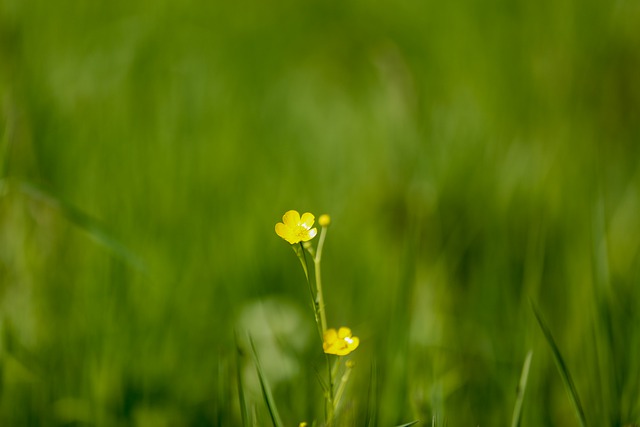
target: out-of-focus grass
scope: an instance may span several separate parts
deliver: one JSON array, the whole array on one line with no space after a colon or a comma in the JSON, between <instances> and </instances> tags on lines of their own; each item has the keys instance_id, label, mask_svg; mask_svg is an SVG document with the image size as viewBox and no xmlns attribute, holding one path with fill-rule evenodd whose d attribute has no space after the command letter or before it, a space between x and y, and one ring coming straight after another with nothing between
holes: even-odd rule
<instances>
[{"instance_id":1,"label":"out-of-focus grass","mask_svg":"<svg viewBox=\"0 0 640 427\"><path fill-rule=\"evenodd\" d=\"M621 425L640 422L639 322L640 108L640 8L633 2L326 2L232 3L123 1L78 3L4 0L0 5L1 189L0 207L1 425L238 425L241 421L236 385L234 329L250 329L284 423L290 426L319 414L320 389L313 370L320 364L304 278L295 258L272 229L286 209L331 213L334 220L325 248L323 273L329 323L351 325L362 341L350 389L350 417L365 423L371 364L375 359L379 426L436 418L450 425L506 425L512 414L522 362L530 348L534 351L520 425L570 425L576 420L549 351L526 302L532 297L548 322L576 383L590 425ZM249 415L269 422L248 358L244 388ZM41 188L50 198L38 198L24 188Z\"/></svg>"}]
</instances>

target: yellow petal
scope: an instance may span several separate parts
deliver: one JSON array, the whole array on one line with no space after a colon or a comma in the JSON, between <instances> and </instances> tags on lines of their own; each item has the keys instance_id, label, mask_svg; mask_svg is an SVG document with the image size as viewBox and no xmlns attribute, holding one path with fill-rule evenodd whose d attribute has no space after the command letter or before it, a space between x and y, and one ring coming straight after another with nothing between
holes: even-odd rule
<instances>
[{"instance_id":1,"label":"yellow petal","mask_svg":"<svg viewBox=\"0 0 640 427\"><path fill-rule=\"evenodd\" d=\"M354 337L353 336L352 341L348 346L348 347L350 351L354 351L359 345L359 339L358 337Z\"/></svg>"},{"instance_id":2,"label":"yellow petal","mask_svg":"<svg viewBox=\"0 0 640 427\"><path fill-rule=\"evenodd\" d=\"M331 328L325 331L323 339L324 342L330 344L334 343L338 339L338 335L335 329Z\"/></svg>"},{"instance_id":3,"label":"yellow petal","mask_svg":"<svg viewBox=\"0 0 640 427\"><path fill-rule=\"evenodd\" d=\"M335 343L330 345L331 344L323 343L323 349L325 353L330 354L337 354L337 351L339 351Z\"/></svg>"},{"instance_id":4,"label":"yellow petal","mask_svg":"<svg viewBox=\"0 0 640 427\"><path fill-rule=\"evenodd\" d=\"M315 237L317 233L317 229L315 228L308 230L308 231L301 240L305 242L310 240L314 238Z\"/></svg>"},{"instance_id":5,"label":"yellow petal","mask_svg":"<svg viewBox=\"0 0 640 427\"><path fill-rule=\"evenodd\" d=\"M300 219L300 223L304 228L309 229L313 226L315 218L313 214L306 212L308 213L304 213Z\"/></svg>"},{"instance_id":6,"label":"yellow petal","mask_svg":"<svg viewBox=\"0 0 640 427\"><path fill-rule=\"evenodd\" d=\"M339 344L337 333L335 329L331 328L331 329L326 330L323 336L323 349L325 353L330 354L335 354L336 349L335 347L338 342Z\"/></svg>"},{"instance_id":7,"label":"yellow petal","mask_svg":"<svg viewBox=\"0 0 640 427\"><path fill-rule=\"evenodd\" d=\"M347 355L356 349L359 345L359 338L357 337L350 338L346 337L343 341L339 341L342 345L338 348L335 354L342 356Z\"/></svg>"},{"instance_id":8,"label":"yellow petal","mask_svg":"<svg viewBox=\"0 0 640 427\"><path fill-rule=\"evenodd\" d=\"M275 226L275 231L279 237L280 236L281 238L285 238L287 230L287 227L282 223L277 223Z\"/></svg>"},{"instance_id":9,"label":"yellow petal","mask_svg":"<svg viewBox=\"0 0 640 427\"><path fill-rule=\"evenodd\" d=\"M283 219L284 224L289 227L293 227L299 224L300 220L300 216L298 212L295 210L289 210L284 214Z\"/></svg>"},{"instance_id":10,"label":"yellow petal","mask_svg":"<svg viewBox=\"0 0 640 427\"><path fill-rule=\"evenodd\" d=\"M340 327L338 331L338 335L339 339L343 339L347 337L351 337L352 333L349 327Z\"/></svg>"},{"instance_id":11,"label":"yellow petal","mask_svg":"<svg viewBox=\"0 0 640 427\"><path fill-rule=\"evenodd\" d=\"M299 239L295 235L295 233L293 233L291 228L282 223L277 223L275 227L275 230L278 235L279 236L291 244L299 243Z\"/></svg>"}]
</instances>

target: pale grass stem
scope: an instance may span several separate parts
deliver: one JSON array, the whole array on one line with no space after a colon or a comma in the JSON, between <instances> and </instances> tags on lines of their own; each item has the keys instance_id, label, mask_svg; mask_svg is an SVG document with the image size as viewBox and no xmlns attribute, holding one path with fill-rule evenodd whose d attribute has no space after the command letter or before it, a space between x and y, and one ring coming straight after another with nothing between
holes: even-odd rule
<instances>
[{"instance_id":1,"label":"pale grass stem","mask_svg":"<svg viewBox=\"0 0 640 427\"><path fill-rule=\"evenodd\" d=\"M345 370L343 374L339 385L335 395L334 404L334 409L337 411L339 405L343 394L350 376L351 372L353 368L353 364L348 361L345 364Z\"/></svg>"},{"instance_id":2,"label":"pale grass stem","mask_svg":"<svg viewBox=\"0 0 640 427\"><path fill-rule=\"evenodd\" d=\"M523 366L519 383L517 390L516 402L514 408L512 419L511 427L519 427L522 413L522 409L528 378L531 362L533 352L530 350L527 354Z\"/></svg>"}]
</instances>

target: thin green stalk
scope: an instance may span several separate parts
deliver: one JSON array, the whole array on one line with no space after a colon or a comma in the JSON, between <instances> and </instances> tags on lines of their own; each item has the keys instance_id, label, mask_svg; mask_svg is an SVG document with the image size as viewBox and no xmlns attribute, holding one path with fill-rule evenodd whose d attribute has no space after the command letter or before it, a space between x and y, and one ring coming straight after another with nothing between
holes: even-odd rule
<instances>
[{"instance_id":1,"label":"thin green stalk","mask_svg":"<svg viewBox=\"0 0 640 427\"><path fill-rule=\"evenodd\" d=\"M316 253L314 259L315 274L317 295L318 306L318 310L320 314L321 326L323 337L327 327L324 298L323 297L322 285L321 276L321 269L320 267L323 247L326 236L327 227L322 227L320 235Z\"/></svg>"},{"instance_id":2,"label":"thin green stalk","mask_svg":"<svg viewBox=\"0 0 640 427\"><path fill-rule=\"evenodd\" d=\"M329 386L327 392L326 400L325 405L325 415L327 422L326 426L330 427L332 425L334 414L334 378L333 371L330 365L330 358L328 354L325 354L326 361L328 374L329 378Z\"/></svg>"},{"instance_id":3,"label":"thin green stalk","mask_svg":"<svg viewBox=\"0 0 640 427\"><path fill-rule=\"evenodd\" d=\"M322 341L324 331L322 328L322 324L319 317L318 312L316 301L316 297L314 291L309 275L306 257L304 248L302 242L300 242L298 247L292 245L292 248L296 254L301 264L304 271L308 286L310 294L311 302L315 320L318 327L318 332Z\"/></svg>"},{"instance_id":4,"label":"thin green stalk","mask_svg":"<svg viewBox=\"0 0 640 427\"><path fill-rule=\"evenodd\" d=\"M301 241L299 244L299 248L295 246L292 246L292 248L296 254L300 262L304 272L306 280L311 288L311 284L306 259L303 246Z\"/></svg>"},{"instance_id":5,"label":"thin green stalk","mask_svg":"<svg viewBox=\"0 0 640 427\"><path fill-rule=\"evenodd\" d=\"M316 286L316 298L318 306L318 310L320 317L320 322L321 334L324 340L324 335L327 329L326 313L322 287L321 272L321 262L324 243L326 237L327 227L322 227L318 243L317 249L314 255L314 266ZM327 364L327 368L329 379L328 395L326 405L326 412L327 426L331 426L332 424L335 411L334 379L335 375L333 370L330 365L329 355L325 355Z\"/></svg>"},{"instance_id":6,"label":"thin green stalk","mask_svg":"<svg viewBox=\"0 0 640 427\"><path fill-rule=\"evenodd\" d=\"M326 235L327 226L322 226L317 249L314 251L313 247L309 245L306 248L301 241L299 247L293 247L300 261L304 271L309 287L316 322L321 340L324 340L324 335L327 329L326 312L322 288L321 267L322 252ZM335 411L334 398L334 380L335 374L331 366L329 355L325 354L329 383L326 392L325 413L326 425L331 427L333 420ZM305 248L313 258L314 263L315 281L315 292L310 280L306 257Z\"/></svg>"}]
</instances>

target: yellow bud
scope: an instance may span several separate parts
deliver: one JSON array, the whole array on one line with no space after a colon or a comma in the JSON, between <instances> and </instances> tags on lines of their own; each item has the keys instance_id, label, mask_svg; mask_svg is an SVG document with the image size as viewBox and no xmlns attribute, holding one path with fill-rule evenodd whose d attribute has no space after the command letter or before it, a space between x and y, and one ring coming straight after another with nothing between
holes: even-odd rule
<instances>
[{"instance_id":1,"label":"yellow bud","mask_svg":"<svg viewBox=\"0 0 640 427\"><path fill-rule=\"evenodd\" d=\"M327 214L323 214L319 217L318 221L318 224L323 227L326 227L330 225L331 221L331 219L329 215Z\"/></svg>"}]
</instances>

